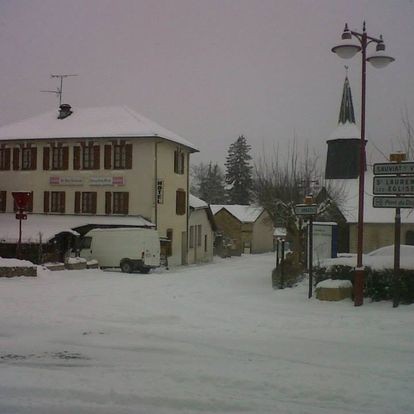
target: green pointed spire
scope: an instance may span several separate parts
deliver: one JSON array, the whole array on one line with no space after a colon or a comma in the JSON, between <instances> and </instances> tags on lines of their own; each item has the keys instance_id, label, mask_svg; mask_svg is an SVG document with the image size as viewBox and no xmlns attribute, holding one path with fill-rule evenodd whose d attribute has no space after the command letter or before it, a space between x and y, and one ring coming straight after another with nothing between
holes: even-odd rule
<instances>
[{"instance_id":1,"label":"green pointed spire","mask_svg":"<svg viewBox=\"0 0 414 414\"><path fill-rule=\"evenodd\" d=\"M348 77L346 76L344 84L341 104L338 123L341 124L345 124L346 122L355 123L355 118L353 105L352 98L351 90L349 82Z\"/></svg>"}]
</instances>

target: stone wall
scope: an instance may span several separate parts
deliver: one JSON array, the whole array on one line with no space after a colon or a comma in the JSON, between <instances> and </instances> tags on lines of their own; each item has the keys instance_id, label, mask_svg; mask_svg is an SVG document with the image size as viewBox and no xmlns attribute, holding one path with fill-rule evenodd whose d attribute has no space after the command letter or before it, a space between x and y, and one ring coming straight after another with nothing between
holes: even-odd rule
<instances>
[{"instance_id":1,"label":"stone wall","mask_svg":"<svg viewBox=\"0 0 414 414\"><path fill-rule=\"evenodd\" d=\"M21 276L32 277L36 277L37 275L37 267L33 266L34 267L22 267L18 266L20 267L0 267L0 277L14 277Z\"/></svg>"}]
</instances>

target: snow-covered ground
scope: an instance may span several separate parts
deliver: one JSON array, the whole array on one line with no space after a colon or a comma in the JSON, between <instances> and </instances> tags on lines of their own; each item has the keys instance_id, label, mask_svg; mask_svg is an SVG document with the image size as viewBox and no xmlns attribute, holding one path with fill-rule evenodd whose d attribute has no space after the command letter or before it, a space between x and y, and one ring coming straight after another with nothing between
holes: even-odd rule
<instances>
[{"instance_id":1,"label":"snow-covered ground","mask_svg":"<svg viewBox=\"0 0 414 414\"><path fill-rule=\"evenodd\" d=\"M145 275L93 270L52 272L40 269L38 278L0 278L0 413L68 414L103 413L107 414L222 413L309 413L313 414L360 413L413 413L414 403L414 306L401 306L394 310L390 302L367 303L355 309L350 300L333 303L307 299L307 281L292 289L272 290L270 276L274 261L274 255L266 254L219 260L210 265L192 266Z\"/></svg>"}]
</instances>

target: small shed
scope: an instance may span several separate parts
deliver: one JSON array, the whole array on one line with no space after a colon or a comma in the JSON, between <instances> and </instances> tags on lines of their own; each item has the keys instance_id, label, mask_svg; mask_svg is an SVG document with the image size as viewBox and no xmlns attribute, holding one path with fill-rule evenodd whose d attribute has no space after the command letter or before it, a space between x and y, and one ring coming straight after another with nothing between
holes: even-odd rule
<instances>
[{"instance_id":1,"label":"small shed","mask_svg":"<svg viewBox=\"0 0 414 414\"><path fill-rule=\"evenodd\" d=\"M211 207L216 221L217 227L223 238L231 240L230 249L230 255L237 255L253 253L260 253L272 251L273 247L273 224L271 219L267 212L262 207L258 207L246 205L212 205Z\"/></svg>"},{"instance_id":2,"label":"small shed","mask_svg":"<svg viewBox=\"0 0 414 414\"><path fill-rule=\"evenodd\" d=\"M190 194L189 197L189 206L190 210L189 219L188 257L187 262L189 264L212 261L213 255L214 236L217 228L215 223L215 219L209 206L206 202Z\"/></svg>"}]
</instances>

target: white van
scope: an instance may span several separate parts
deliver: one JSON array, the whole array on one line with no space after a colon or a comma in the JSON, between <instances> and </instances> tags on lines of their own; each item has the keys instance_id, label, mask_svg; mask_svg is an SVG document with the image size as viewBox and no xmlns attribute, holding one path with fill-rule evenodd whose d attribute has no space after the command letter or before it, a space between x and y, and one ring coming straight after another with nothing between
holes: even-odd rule
<instances>
[{"instance_id":1,"label":"white van","mask_svg":"<svg viewBox=\"0 0 414 414\"><path fill-rule=\"evenodd\" d=\"M132 273L135 269L143 273L147 273L153 268L160 267L160 242L158 233L155 229L139 228L107 228L103 229L94 229L85 234L81 240L81 244L80 257L84 258L89 261L93 259L97 260L101 268L110 267L120 267L123 272Z\"/></svg>"}]
</instances>

